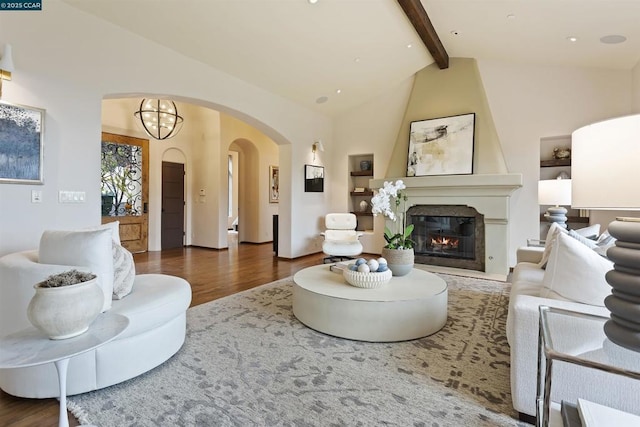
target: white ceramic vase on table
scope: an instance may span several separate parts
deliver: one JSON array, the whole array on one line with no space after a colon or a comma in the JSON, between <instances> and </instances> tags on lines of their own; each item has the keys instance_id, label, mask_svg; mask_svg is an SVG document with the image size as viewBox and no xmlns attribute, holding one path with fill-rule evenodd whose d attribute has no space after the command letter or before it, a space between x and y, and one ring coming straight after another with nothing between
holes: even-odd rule
<instances>
[{"instance_id":1,"label":"white ceramic vase on table","mask_svg":"<svg viewBox=\"0 0 640 427\"><path fill-rule=\"evenodd\" d=\"M36 292L29 304L27 314L29 321L38 329L45 333L49 338L58 340L75 337L87 331L90 325L102 310L104 296L102 290L99 286L96 278L88 281L76 284L50 288L34 286Z\"/></svg>"}]
</instances>

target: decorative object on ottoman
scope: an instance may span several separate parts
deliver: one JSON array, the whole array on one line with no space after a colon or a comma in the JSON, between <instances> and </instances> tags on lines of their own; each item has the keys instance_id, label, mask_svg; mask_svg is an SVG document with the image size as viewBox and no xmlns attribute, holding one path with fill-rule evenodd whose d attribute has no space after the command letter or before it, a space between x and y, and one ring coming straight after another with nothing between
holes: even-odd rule
<instances>
[{"instance_id":1,"label":"decorative object on ottoman","mask_svg":"<svg viewBox=\"0 0 640 427\"><path fill-rule=\"evenodd\" d=\"M394 276L402 276L409 273L413 267L414 261L414 252L413 250L415 242L410 238L414 228L413 224L406 226L406 210L408 198L401 190L405 189L406 187L402 180L398 180L394 183L385 181L383 186L371 200L372 208L372 212L375 216L380 213L389 218L393 223L393 230L388 227L385 227L384 237L387 243L383 249L382 256L387 258L388 266L392 271ZM391 198L394 199L392 203Z\"/></svg>"},{"instance_id":2,"label":"decorative object on ottoman","mask_svg":"<svg viewBox=\"0 0 640 427\"><path fill-rule=\"evenodd\" d=\"M378 288L388 283L392 277L392 272L388 269L382 272L362 272L346 269L342 271L345 279L350 285L361 288L374 289Z\"/></svg>"},{"instance_id":3,"label":"decorative object on ottoman","mask_svg":"<svg viewBox=\"0 0 640 427\"><path fill-rule=\"evenodd\" d=\"M343 271L343 275L346 281L351 285L357 287L371 289L376 289L389 282L392 276L392 272L388 267L386 258L381 258L367 260L363 258L359 258L354 262L350 263Z\"/></svg>"},{"instance_id":4,"label":"decorative object on ottoman","mask_svg":"<svg viewBox=\"0 0 640 427\"><path fill-rule=\"evenodd\" d=\"M97 275L90 273L85 273L76 270L72 270L50 276L34 286L36 292L29 304L27 310L28 319L35 327L43 332L51 339L59 340L75 337L87 331L89 326L95 319L101 311L103 304L103 293L97 282Z\"/></svg>"}]
</instances>

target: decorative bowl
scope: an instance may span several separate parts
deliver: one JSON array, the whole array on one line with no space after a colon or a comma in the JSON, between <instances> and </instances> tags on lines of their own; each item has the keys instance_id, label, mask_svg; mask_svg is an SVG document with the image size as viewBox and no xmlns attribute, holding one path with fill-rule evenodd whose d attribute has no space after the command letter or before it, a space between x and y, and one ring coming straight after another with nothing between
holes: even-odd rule
<instances>
[{"instance_id":1,"label":"decorative bowl","mask_svg":"<svg viewBox=\"0 0 640 427\"><path fill-rule=\"evenodd\" d=\"M392 273L390 269L383 272L361 272L345 269L343 272L344 279L351 285L359 288L374 289L378 288L389 282L392 277Z\"/></svg>"}]
</instances>

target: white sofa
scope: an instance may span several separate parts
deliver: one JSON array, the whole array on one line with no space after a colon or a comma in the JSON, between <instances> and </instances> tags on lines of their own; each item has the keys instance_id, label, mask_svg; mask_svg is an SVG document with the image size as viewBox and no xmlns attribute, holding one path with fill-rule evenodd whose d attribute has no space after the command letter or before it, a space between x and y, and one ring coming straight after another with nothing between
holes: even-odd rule
<instances>
[{"instance_id":1,"label":"white sofa","mask_svg":"<svg viewBox=\"0 0 640 427\"><path fill-rule=\"evenodd\" d=\"M535 416L538 356L539 307L542 305L608 317L610 312L604 307L571 301L555 292L545 291L543 283L545 272L539 265L543 252L542 248L523 247L518 250L517 257L518 262L512 274L512 284L507 322L507 338L510 345L511 359L511 389L513 406L521 415L521 419L530 420L527 416ZM640 415L640 381L630 379L590 369L555 361L552 385L552 400L558 402L563 399L575 402L578 397ZM600 331L594 331L594 337L579 337L576 343L575 352L602 351L603 340ZM637 360L640 367L640 352Z\"/></svg>"},{"instance_id":2,"label":"white sofa","mask_svg":"<svg viewBox=\"0 0 640 427\"><path fill-rule=\"evenodd\" d=\"M68 368L67 393L73 395L110 386L139 375L161 364L177 352L184 342L186 329L186 313L191 301L191 289L189 283L179 277L157 274L136 275L131 293L122 299L113 301L109 311L127 316L131 322L126 330L116 339L92 351L82 354L71 359ZM38 250L10 254L0 258L0 337L31 326L26 315L28 303L35 292L33 286L50 275L69 270L71 266L40 264L38 260ZM59 396L56 368L52 363L35 367L15 369L0 369L0 388L11 395L30 398L49 398Z\"/></svg>"}]
</instances>

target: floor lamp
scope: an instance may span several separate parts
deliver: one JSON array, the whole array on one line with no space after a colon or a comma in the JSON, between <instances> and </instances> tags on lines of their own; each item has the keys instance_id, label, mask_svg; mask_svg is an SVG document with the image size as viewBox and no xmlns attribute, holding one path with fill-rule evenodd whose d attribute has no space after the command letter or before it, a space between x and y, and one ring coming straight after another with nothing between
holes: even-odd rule
<instances>
[{"instance_id":1,"label":"floor lamp","mask_svg":"<svg viewBox=\"0 0 640 427\"><path fill-rule=\"evenodd\" d=\"M572 133L572 207L577 208L599 210L640 210L640 114L607 120L583 127ZM612 294L605 299L605 305L611 313L611 319L605 323L604 331L609 340L623 347L640 352L640 218L625 218L616 218L608 227L609 233L616 238L616 245L607 251L607 257L614 262L614 269L606 273L606 280L612 288Z\"/></svg>"},{"instance_id":2,"label":"floor lamp","mask_svg":"<svg viewBox=\"0 0 640 427\"><path fill-rule=\"evenodd\" d=\"M540 205L550 205L544 216L549 223L556 223L563 228L567 228L567 210L563 205L570 205L572 200L571 197L571 180L558 178L550 180L541 180L538 184L538 201Z\"/></svg>"}]
</instances>

